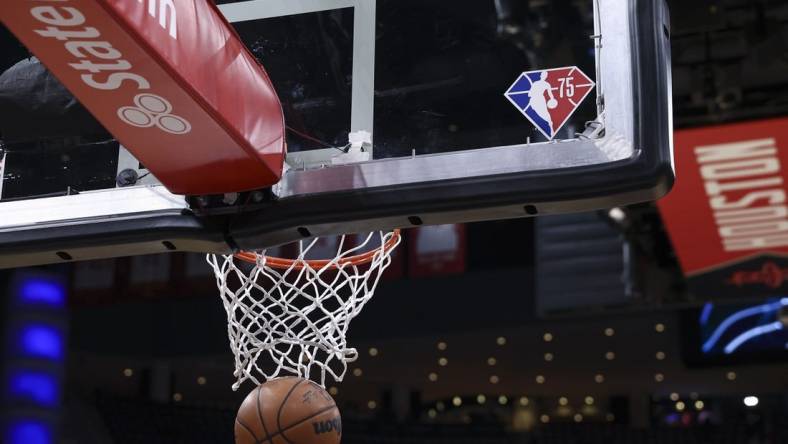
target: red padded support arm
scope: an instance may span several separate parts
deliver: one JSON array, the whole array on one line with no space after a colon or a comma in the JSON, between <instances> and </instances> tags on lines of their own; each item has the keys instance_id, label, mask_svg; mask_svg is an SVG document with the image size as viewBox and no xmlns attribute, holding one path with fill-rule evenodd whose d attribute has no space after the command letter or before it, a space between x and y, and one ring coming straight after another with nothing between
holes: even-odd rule
<instances>
[{"instance_id":1,"label":"red padded support arm","mask_svg":"<svg viewBox=\"0 0 788 444\"><path fill-rule=\"evenodd\" d=\"M263 188L276 183L281 177L285 152L284 120L280 102L266 73L213 4L206 0L3 0L0 19L65 85L124 146L128 149L172 192L182 194L217 194Z\"/></svg>"}]
</instances>

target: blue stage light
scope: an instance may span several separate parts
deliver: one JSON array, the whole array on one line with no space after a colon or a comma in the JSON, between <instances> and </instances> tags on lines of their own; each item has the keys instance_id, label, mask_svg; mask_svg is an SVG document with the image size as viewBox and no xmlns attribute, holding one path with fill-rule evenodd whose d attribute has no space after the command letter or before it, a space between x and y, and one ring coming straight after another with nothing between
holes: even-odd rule
<instances>
[{"instance_id":1,"label":"blue stage light","mask_svg":"<svg viewBox=\"0 0 788 444\"><path fill-rule=\"evenodd\" d=\"M46 425L40 422L25 420L27 421L10 422L8 428L8 444L49 444L53 443L53 438L51 429Z\"/></svg>"},{"instance_id":2,"label":"blue stage light","mask_svg":"<svg viewBox=\"0 0 788 444\"><path fill-rule=\"evenodd\" d=\"M17 336L18 344L20 352L26 357L41 358L59 361L63 359L64 350L62 333L56 328L52 326L37 324L30 324L21 326Z\"/></svg>"},{"instance_id":3,"label":"blue stage light","mask_svg":"<svg viewBox=\"0 0 788 444\"><path fill-rule=\"evenodd\" d=\"M37 405L44 407L56 407L59 403L59 385L56 377L50 374L23 370L19 370L12 373L9 379L9 393L12 399L16 401L29 401Z\"/></svg>"},{"instance_id":4,"label":"blue stage light","mask_svg":"<svg viewBox=\"0 0 788 444\"><path fill-rule=\"evenodd\" d=\"M21 304L38 305L46 305L54 307L61 307L65 305L66 299L66 291L62 283L51 279L39 278L27 278L20 281L17 292L18 300Z\"/></svg>"}]
</instances>

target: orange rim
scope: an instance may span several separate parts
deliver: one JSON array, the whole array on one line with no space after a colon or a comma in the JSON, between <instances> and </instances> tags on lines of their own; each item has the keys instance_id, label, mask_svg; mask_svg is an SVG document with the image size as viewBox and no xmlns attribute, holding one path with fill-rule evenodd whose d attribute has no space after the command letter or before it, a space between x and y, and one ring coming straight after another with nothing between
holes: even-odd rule
<instances>
[{"instance_id":1,"label":"orange rim","mask_svg":"<svg viewBox=\"0 0 788 444\"><path fill-rule=\"evenodd\" d=\"M370 263L379 251L379 247L372 250L358 255L345 257L335 261L326 259L316 260L309 260L289 259L270 256L266 256L266 265L278 269L286 269L293 268L300 269L306 267L314 269L319 269L331 264L331 268L338 268L342 266L352 265L356 266ZM393 234L385 243L383 248L385 252L389 252L399 242L401 235L399 229L395 229ZM238 259L251 263L256 264L259 254L254 252L241 252L234 255Z\"/></svg>"}]
</instances>

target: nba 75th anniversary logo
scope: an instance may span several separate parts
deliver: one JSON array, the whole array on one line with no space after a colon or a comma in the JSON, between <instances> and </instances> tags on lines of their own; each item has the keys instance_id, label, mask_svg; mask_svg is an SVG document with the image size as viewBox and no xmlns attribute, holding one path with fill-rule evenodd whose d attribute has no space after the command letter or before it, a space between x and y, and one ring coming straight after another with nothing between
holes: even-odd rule
<instances>
[{"instance_id":1,"label":"nba 75th anniversary logo","mask_svg":"<svg viewBox=\"0 0 788 444\"><path fill-rule=\"evenodd\" d=\"M532 71L522 73L506 92L505 96L547 139L552 140L574 112L595 86L594 82L576 66Z\"/></svg>"}]
</instances>

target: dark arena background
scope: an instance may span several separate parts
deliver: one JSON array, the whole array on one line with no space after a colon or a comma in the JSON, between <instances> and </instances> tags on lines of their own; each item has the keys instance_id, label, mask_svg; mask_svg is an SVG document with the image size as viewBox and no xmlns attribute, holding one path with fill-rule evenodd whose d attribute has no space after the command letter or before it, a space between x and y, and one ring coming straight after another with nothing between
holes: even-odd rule
<instances>
[{"instance_id":1,"label":"dark arena background","mask_svg":"<svg viewBox=\"0 0 788 444\"><path fill-rule=\"evenodd\" d=\"M408 229L373 298L353 323L347 340L360 353L343 382L325 385L342 412L342 444L787 444L788 438L788 253L785 226L741 237L734 230L750 213L714 213L713 171L726 171L694 148L746 142L778 164L788 150L788 3L784 0L670 1L677 184L669 196L660 201L585 213ZM227 341L227 318L217 294L215 277L202 254L170 253L0 271L2 442L9 444L231 443L236 411L253 384L234 392L233 359ZM483 0L502 8L513 5L533 23L522 43L538 61L541 45L562 40L563 31L554 26L574 2L553 0ZM754 216L757 222L775 215L785 224L785 169L770 171L774 185L760 197L775 205ZM27 50L6 29L0 29L0 73L29 55ZM446 53L425 70L454 64L451 32L445 32ZM41 158L37 165L56 181L62 159ZM416 22L419 32L401 35L415 49L428 29ZM489 27L490 37L512 23L503 12ZM425 139L443 136L426 119L418 129ZM763 247L743 258L730 253L746 243ZM108 139L100 128L83 139L92 142ZM452 24L442 22L433 32L444 33ZM388 138L396 141L397 128L386 128ZM332 123L333 111L318 117ZM9 112L0 110L0 119L12 119ZM91 177L98 183L116 178Z\"/></svg>"}]
</instances>

